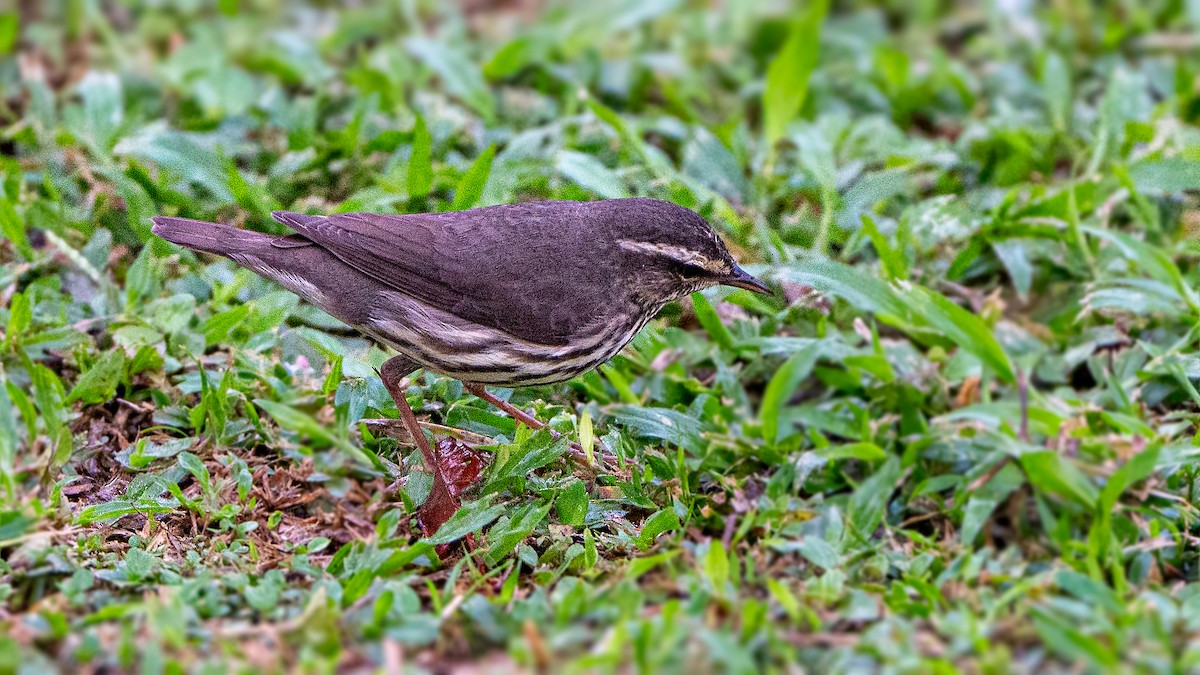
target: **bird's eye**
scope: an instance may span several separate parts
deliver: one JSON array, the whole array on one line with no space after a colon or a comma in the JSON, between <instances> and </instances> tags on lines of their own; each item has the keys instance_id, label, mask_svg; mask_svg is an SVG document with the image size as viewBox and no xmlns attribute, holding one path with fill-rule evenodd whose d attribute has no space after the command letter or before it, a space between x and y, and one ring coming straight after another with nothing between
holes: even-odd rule
<instances>
[{"instance_id":1,"label":"bird's eye","mask_svg":"<svg viewBox=\"0 0 1200 675\"><path fill-rule=\"evenodd\" d=\"M676 268L679 275L686 279L694 279L707 276L711 273L703 267L699 265L689 263L677 262Z\"/></svg>"}]
</instances>

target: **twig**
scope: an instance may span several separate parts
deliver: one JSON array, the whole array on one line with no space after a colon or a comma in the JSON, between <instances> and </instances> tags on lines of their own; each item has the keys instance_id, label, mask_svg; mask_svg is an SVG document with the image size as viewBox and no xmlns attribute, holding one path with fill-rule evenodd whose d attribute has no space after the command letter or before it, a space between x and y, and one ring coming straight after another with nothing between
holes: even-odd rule
<instances>
[{"instance_id":1,"label":"twig","mask_svg":"<svg viewBox=\"0 0 1200 675\"><path fill-rule=\"evenodd\" d=\"M1016 370L1018 386L1018 391L1020 406L1020 420L1019 437L1022 442L1026 443L1030 443L1029 428L1029 388L1028 379L1023 369L1017 366Z\"/></svg>"},{"instance_id":2,"label":"twig","mask_svg":"<svg viewBox=\"0 0 1200 675\"><path fill-rule=\"evenodd\" d=\"M729 551L735 531L737 520L737 516L736 512L732 511L725 518L724 528L721 541L726 551Z\"/></svg>"},{"instance_id":3,"label":"twig","mask_svg":"<svg viewBox=\"0 0 1200 675\"><path fill-rule=\"evenodd\" d=\"M1010 461L1010 457L1006 455L986 472L982 475L970 483L967 487L967 492L973 492L979 489L993 478Z\"/></svg>"}]
</instances>

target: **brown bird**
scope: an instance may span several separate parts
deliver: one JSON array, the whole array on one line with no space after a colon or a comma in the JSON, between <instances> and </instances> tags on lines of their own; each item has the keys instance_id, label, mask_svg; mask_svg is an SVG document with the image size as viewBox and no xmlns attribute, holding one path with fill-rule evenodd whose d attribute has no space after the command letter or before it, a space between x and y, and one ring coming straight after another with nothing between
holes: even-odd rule
<instances>
[{"instance_id":1,"label":"brown bird","mask_svg":"<svg viewBox=\"0 0 1200 675\"><path fill-rule=\"evenodd\" d=\"M218 224L173 217L154 217L154 234L190 249L224 256L276 282L350 326L400 353L383 364L380 375L431 470L437 473L436 458L399 386L402 379L421 367L462 381L469 391L532 427L544 426L530 416L489 394L483 386L517 387L565 381L610 360L667 303L709 286L724 284L768 294L770 289L738 266L708 221L692 211L663 200L636 198L585 202L549 201L494 206L457 212L401 215L352 213L318 216L276 211L273 217L296 233L278 237Z\"/></svg>"}]
</instances>

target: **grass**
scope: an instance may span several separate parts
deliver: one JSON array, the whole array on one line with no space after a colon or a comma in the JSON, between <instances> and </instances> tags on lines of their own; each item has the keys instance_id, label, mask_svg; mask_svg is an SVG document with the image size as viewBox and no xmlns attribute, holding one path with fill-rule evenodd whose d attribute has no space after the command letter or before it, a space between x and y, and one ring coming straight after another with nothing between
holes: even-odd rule
<instances>
[{"instance_id":1,"label":"grass","mask_svg":"<svg viewBox=\"0 0 1200 675\"><path fill-rule=\"evenodd\" d=\"M67 2L30 3L22 15L0 13L0 579L0 673L75 670L174 672L491 669L584 672L1012 672L1187 672L1200 668L1196 491L1200 462L1200 268L1200 68L1197 3L813 3L790 15L783 3L710 3L675 0L484 7L481 3ZM530 433L437 374L419 376L407 393L421 417L482 440L483 475L451 522L425 539L413 516L431 488L419 456L394 428L395 407L372 371L387 354L253 273L175 248L148 233L152 214L176 214L277 232L270 210L421 212L529 200L635 196L667 198L705 214L748 267L780 289L772 299L720 288L669 308L608 366L563 385L501 393L594 453L600 442L618 455L609 471L581 469L547 433Z\"/></svg>"}]
</instances>

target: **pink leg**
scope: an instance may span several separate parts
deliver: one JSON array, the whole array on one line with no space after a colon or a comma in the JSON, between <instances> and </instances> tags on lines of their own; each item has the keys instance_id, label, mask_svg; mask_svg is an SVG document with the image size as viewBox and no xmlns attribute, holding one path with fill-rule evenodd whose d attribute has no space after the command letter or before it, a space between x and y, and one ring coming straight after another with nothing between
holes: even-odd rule
<instances>
[{"instance_id":1,"label":"pink leg","mask_svg":"<svg viewBox=\"0 0 1200 675\"><path fill-rule=\"evenodd\" d=\"M546 424L513 405L496 397L486 390L484 386L476 384L464 383L465 388L472 394L506 413L515 420L531 429L547 429L556 440L562 435L552 429L549 429ZM586 455L578 443L570 442L571 454L582 466L587 467ZM597 448L600 452L602 461L606 449L597 439Z\"/></svg>"},{"instance_id":2,"label":"pink leg","mask_svg":"<svg viewBox=\"0 0 1200 675\"><path fill-rule=\"evenodd\" d=\"M396 356L385 362L378 374L399 410L402 421L420 450L429 471L435 475L440 475L440 470L435 453L400 387L400 382L417 368L416 364L405 356Z\"/></svg>"}]
</instances>

